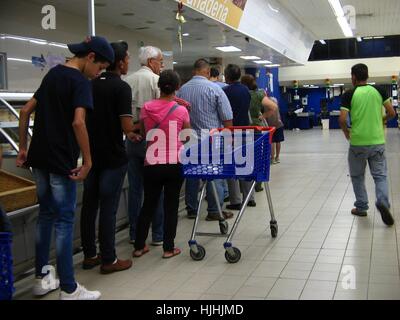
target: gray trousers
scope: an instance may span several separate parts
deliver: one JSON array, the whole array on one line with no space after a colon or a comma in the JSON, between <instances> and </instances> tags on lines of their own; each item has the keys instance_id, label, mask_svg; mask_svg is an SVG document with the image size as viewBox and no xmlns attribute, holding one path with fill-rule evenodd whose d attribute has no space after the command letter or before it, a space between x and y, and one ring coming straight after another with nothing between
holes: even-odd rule
<instances>
[{"instance_id":1,"label":"gray trousers","mask_svg":"<svg viewBox=\"0 0 400 320\"><path fill-rule=\"evenodd\" d=\"M237 204L241 204L245 199L251 189L252 181L248 182L249 181L238 180L228 179L227 182L228 183L229 195L230 203L233 205ZM254 201L254 190L250 198L250 201Z\"/></svg>"},{"instance_id":2,"label":"gray trousers","mask_svg":"<svg viewBox=\"0 0 400 320\"><path fill-rule=\"evenodd\" d=\"M367 162L369 165L370 171L375 183L376 202L390 208L388 193L387 170L387 163L385 153L385 145L377 145L373 146L350 146L348 158L350 174L356 199L355 206L357 209L365 211L369 209L368 204L368 197L365 185L365 173Z\"/></svg>"}]
</instances>

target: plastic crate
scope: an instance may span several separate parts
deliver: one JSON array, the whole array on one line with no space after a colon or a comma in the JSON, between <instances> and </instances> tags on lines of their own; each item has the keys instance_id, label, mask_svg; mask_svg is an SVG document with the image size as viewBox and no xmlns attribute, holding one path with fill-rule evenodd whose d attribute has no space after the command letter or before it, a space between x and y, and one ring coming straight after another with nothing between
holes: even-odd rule
<instances>
[{"instance_id":1,"label":"plastic crate","mask_svg":"<svg viewBox=\"0 0 400 320\"><path fill-rule=\"evenodd\" d=\"M11 300L14 292L14 287L13 270L12 247L11 249L12 241L12 233L4 233L0 232L0 300Z\"/></svg>"},{"instance_id":2,"label":"plastic crate","mask_svg":"<svg viewBox=\"0 0 400 320\"><path fill-rule=\"evenodd\" d=\"M220 133L213 134L199 143L184 150L186 157L194 160L196 157L196 163L191 162L182 164L184 178L189 178L206 180L223 179L242 179L251 181L264 182L269 181L270 173L270 159L272 135L276 128L268 127L233 127L228 128L231 132L231 136L229 140L222 132L223 129L217 129ZM241 159L248 156L246 150L250 150L254 155L254 161L250 161L243 164L236 162L236 159ZM242 145L236 148L231 145L235 135L242 138ZM246 130L253 130L252 136L253 142L248 143L246 134ZM224 152L227 146L226 144L230 144L229 152ZM242 174L244 168L247 168L245 174Z\"/></svg>"}]
</instances>

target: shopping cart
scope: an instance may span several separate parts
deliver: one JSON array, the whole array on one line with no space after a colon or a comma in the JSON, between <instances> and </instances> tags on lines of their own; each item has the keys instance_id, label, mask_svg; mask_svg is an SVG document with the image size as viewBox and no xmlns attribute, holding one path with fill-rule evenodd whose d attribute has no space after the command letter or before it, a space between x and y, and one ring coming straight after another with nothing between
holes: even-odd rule
<instances>
[{"instance_id":1,"label":"shopping cart","mask_svg":"<svg viewBox=\"0 0 400 320\"><path fill-rule=\"evenodd\" d=\"M12 234L10 233L0 232L0 300L11 300L14 292L13 282L13 272L12 268L13 264L12 257L11 245L12 241Z\"/></svg>"},{"instance_id":2,"label":"shopping cart","mask_svg":"<svg viewBox=\"0 0 400 320\"><path fill-rule=\"evenodd\" d=\"M189 243L191 259L198 261L203 260L206 253L205 248L197 243L196 236L206 236L227 237L224 247L226 260L230 263L237 263L241 257L241 251L232 245L232 240L257 182L264 182L271 217L270 228L272 237L276 238L278 234L278 225L274 213L269 186L271 143L275 127L229 127L229 128L217 129L210 133L210 137L205 138L198 144L193 145L185 149L185 156L192 160L187 163L183 162L183 174L186 179L199 179L203 180L197 213ZM216 188L214 183L214 179L240 179L252 182L251 188L229 233L229 226L222 213ZM220 234L197 232L202 204L205 194L207 183L211 184L213 193L218 207ZM247 158L249 154L254 155L253 161L244 165L235 160Z\"/></svg>"}]
</instances>

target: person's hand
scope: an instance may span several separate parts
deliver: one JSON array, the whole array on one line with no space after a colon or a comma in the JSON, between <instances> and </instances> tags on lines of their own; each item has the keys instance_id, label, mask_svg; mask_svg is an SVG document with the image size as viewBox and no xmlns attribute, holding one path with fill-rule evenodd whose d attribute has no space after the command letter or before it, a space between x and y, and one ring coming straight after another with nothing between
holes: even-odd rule
<instances>
[{"instance_id":1,"label":"person's hand","mask_svg":"<svg viewBox=\"0 0 400 320\"><path fill-rule=\"evenodd\" d=\"M76 181L76 182L85 180L91 168L91 165L85 164L75 169L71 170L71 175L68 177L72 180Z\"/></svg>"},{"instance_id":2,"label":"person's hand","mask_svg":"<svg viewBox=\"0 0 400 320\"><path fill-rule=\"evenodd\" d=\"M136 143L140 142L143 138L141 135L134 132L129 132L127 136L128 139L132 142Z\"/></svg>"},{"instance_id":3,"label":"person's hand","mask_svg":"<svg viewBox=\"0 0 400 320\"><path fill-rule=\"evenodd\" d=\"M27 160L27 150L21 149L20 148L18 155L16 159L16 166L21 168L24 167Z\"/></svg>"}]
</instances>

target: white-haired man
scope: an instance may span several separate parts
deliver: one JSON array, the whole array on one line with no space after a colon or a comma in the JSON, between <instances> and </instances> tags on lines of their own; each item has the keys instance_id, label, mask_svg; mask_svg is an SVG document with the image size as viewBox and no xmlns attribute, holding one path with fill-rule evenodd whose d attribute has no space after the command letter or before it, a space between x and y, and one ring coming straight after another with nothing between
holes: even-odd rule
<instances>
[{"instance_id":1,"label":"white-haired man","mask_svg":"<svg viewBox=\"0 0 400 320\"><path fill-rule=\"evenodd\" d=\"M163 56L160 49L152 46L140 47L139 60L141 67L138 71L127 77L126 81L132 87L133 107L132 113L138 122L140 111L145 102L159 98L160 94L158 86L159 75L163 66ZM130 227L130 239L133 244L136 237L136 225L143 201L143 168L146 149L145 138L141 142L137 144L127 140L127 153L129 161L128 166L129 195L128 198L128 212ZM163 220L164 214L162 205L159 205L157 212L152 222L152 245L162 245L163 241ZM163 196L160 200L160 204L163 204Z\"/></svg>"}]
</instances>

